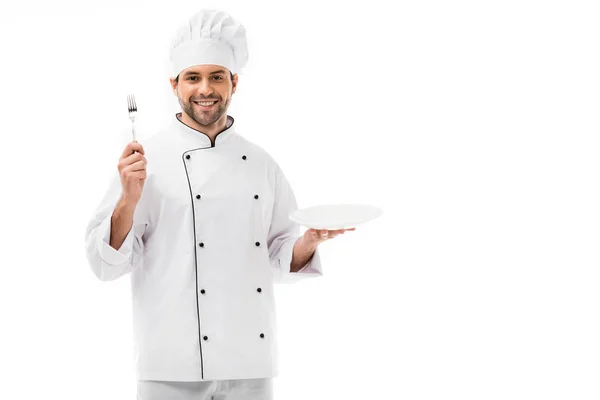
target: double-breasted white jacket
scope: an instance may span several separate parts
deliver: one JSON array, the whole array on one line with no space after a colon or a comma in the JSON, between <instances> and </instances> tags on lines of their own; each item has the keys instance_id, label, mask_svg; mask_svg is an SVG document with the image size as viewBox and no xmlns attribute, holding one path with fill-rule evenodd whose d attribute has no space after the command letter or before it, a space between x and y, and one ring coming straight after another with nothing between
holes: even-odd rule
<instances>
[{"instance_id":1,"label":"double-breasted white jacket","mask_svg":"<svg viewBox=\"0 0 600 400\"><path fill-rule=\"evenodd\" d=\"M228 116L229 127L217 135L213 146L207 135L184 124L176 114L171 125L143 143L147 163L147 178L133 217L133 225L118 251L110 246L111 216L121 195L121 182L117 171L87 226L85 236L87 258L93 272L100 280L111 281L129 273L131 280L135 364L138 380L192 381L275 377L278 373L277 330L273 284L280 282L294 282L304 278L322 276L319 249L299 272L290 272L293 248L301 227L288 218L290 212L298 209L294 194L280 167L266 151L236 133L233 118Z\"/></svg>"}]
</instances>

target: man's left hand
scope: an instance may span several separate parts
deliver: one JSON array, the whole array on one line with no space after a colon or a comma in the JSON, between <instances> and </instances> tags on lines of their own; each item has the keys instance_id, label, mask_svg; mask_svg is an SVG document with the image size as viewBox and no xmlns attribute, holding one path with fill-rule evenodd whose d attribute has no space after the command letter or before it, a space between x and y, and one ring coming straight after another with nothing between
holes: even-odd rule
<instances>
[{"instance_id":1,"label":"man's left hand","mask_svg":"<svg viewBox=\"0 0 600 400\"><path fill-rule=\"evenodd\" d=\"M341 234L344 234L345 231L353 231L357 228L352 228L348 229L332 230L328 230L308 229L304 234L304 241L308 244L316 246L321 243L325 241L333 238Z\"/></svg>"}]
</instances>

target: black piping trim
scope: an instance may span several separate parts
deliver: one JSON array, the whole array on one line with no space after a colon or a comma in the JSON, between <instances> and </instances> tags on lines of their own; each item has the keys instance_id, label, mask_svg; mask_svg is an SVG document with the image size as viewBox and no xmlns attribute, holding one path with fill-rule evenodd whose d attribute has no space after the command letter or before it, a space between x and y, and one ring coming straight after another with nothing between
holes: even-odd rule
<instances>
[{"instance_id":1,"label":"black piping trim","mask_svg":"<svg viewBox=\"0 0 600 400\"><path fill-rule=\"evenodd\" d=\"M193 195L185 158L186 152L182 153L182 159L188 182L188 186L190 191L192 210L193 215L194 245L194 251L195 259L194 257L195 273L196 297L198 328L199 345L201 364L201 378L204 379L204 371L202 349L202 341L200 327L200 319L198 297L198 276L196 240L195 221L194 201L194 197ZM209 146L204 148L194 149L188 151L211 148Z\"/></svg>"},{"instance_id":2,"label":"black piping trim","mask_svg":"<svg viewBox=\"0 0 600 400\"><path fill-rule=\"evenodd\" d=\"M178 112L177 114L176 112L176 120L186 127L195 131L199 133L201 133L208 137L211 142L211 147L215 147L216 137L223 132L228 130L229 129L233 126L235 121L233 117L229 115L227 115L227 120L231 119L232 123L228 126L222 131L218 133L215 137L215 142L213 142L207 134L189 126L181 121L178 116L178 115L183 113L182 112ZM203 149L205 148L201 148L199 149ZM196 150L198 149L193 149Z\"/></svg>"},{"instance_id":3,"label":"black piping trim","mask_svg":"<svg viewBox=\"0 0 600 400\"><path fill-rule=\"evenodd\" d=\"M196 242L197 242L195 227L195 222L194 199L186 163L185 158L186 153L196 150L215 148L215 143L211 141L211 146L193 149L187 151L182 154L182 160L186 174L186 177L188 181L188 185L190 192L192 209L194 224L193 222L194 238L194 251L195 259L194 257L195 270L196 300L197 310L198 332L199 345L201 364L201 379L204 379L204 367L203 362L201 329L199 308L198 295L198 277L197 254ZM209 136L204 133L188 126L181 121L177 116L178 112L175 117L179 122L187 127L205 135ZM234 123L234 118L230 116L226 117L231 118L232 122L224 131L231 128Z\"/></svg>"}]
</instances>

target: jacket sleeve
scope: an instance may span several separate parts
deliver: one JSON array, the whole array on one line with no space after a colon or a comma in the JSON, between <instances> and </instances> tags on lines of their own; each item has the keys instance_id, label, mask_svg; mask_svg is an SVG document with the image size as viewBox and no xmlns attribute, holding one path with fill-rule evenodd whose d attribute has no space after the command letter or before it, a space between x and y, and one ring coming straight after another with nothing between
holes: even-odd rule
<instances>
[{"instance_id":1,"label":"jacket sleeve","mask_svg":"<svg viewBox=\"0 0 600 400\"><path fill-rule=\"evenodd\" d=\"M144 261L142 257L144 246L143 235L146 225L140 218L140 201L135 209L133 220L133 225L120 248L116 250L110 246L111 224L111 217L121 195L121 184L118 172L112 179L103 199L97 208L87 226L85 236L87 258L93 272L101 281L107 281L114 280L130 272Z\"/></svg>"},{"instance_id":2,"label":"jacket sleeve","mask_svg":"<svg viewBox=\"0 0 600 400\"><path fill-rule=\"evenodd\" d=\"M297 210L297 203L292 189L281 169L277 166L275 177L275 191L272 217L268 235L268 245L270 261L274 269L274 278L275 283L292 283L305 278L322 276L322 270L319 249L317 249L310 260L297 272L290 272L294 244L300 236L300 226L289 219L289 214L293 211Z\"/></svg>"}]
</instances>

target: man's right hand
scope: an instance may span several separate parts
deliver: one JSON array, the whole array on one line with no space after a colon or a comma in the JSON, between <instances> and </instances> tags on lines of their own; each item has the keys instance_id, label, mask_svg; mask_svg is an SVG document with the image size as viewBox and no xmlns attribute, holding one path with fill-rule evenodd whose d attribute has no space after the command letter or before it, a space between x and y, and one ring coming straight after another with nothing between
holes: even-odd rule
<instances>
[{"instance_id":1,"label":"man's right hand","mask_svg":"<svg viewBox=\"0 0 600 400\"><path fill-rule=\"evenodd\" d=\"M144 150L142 145L137 142L130 142L126 146L118 163L118 168L122 186L122 191L121 200L130 207L135 207L140 199L142 194L144 183L146 179L146 167L147 161L144 155Z\"/></svg>"}]
</instances>

